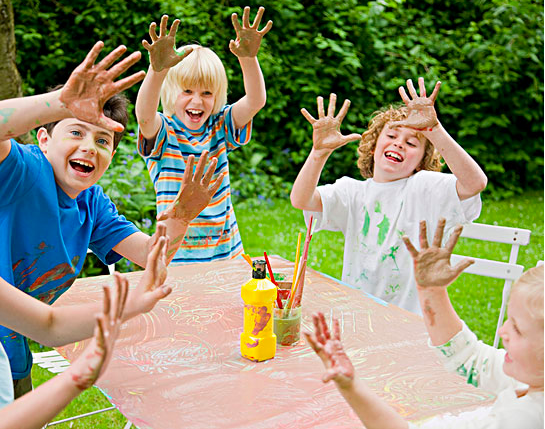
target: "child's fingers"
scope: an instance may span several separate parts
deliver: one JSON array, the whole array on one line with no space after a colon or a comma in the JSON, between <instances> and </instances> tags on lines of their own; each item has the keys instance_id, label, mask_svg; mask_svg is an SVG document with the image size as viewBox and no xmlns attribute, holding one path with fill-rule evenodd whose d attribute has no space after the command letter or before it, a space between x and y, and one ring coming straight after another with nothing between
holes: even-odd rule
<instances>
[{"instance_id":1,"label":"child's fingers","mask_svg":"<svg viewBox=\"0 0 545 429\"><path fill-rule=\"evenodd\" d=\"M409 91L409 94L414 98L412 99L418 98L418 95L413 84L412 79L408 79L406 83L407 83L407 87Z\"/></svg>"},{"instance_id":2,"label":"child's fingers","mask_svg":"<svg viewBox=\"0 0 545 429\"><path fill-rule=\"evenodd\" d=\"M198 180L200 182L202 179L205 167L208 161L208 156L209 152L206 150L204 151L203 151L197 164L197 166L194 174L194 178Z\"/></svg>"},{"instance_id":3,"label":"child's fingers","mask_svg":"<svg viewBox=\"0 0 545 429\"><path fill-rule=\"evenodd\" d=\"M106 327L106 323L103 315L96 316L96 327L94 337L95 337L96 345L98 349L101 356L104 356L106 353L106 332L108 332Z\"/></svg>"},{"instance_id":4,"label":"child's fingers","mask_svg":"<svg viewBox=\"0 0 545 429\"><path fill-rule=\"evenodd\" d=\"M350 106L351 102L349 99L345 99L341 108L336 118L337 119L341 122L343 121L347 113Z\"/></svg>"},{"instance_id":5,"label":"child's fingers","mask_svg":"<svg viewBox=\"0 0 545 429\"><path fill-rule=\"evenodd\" d=\"M429 97L432 102L435 102L436 99L442 82L438 81L435 86L433 91L430 97Z\"/></svg>"},{"instance_id":6,"label":"child's fingers","mask_svg":"<svg viewBox=\"0 0 545 429\"><path fill-rule=\"evenodd\" d=\"M261 6L259 8L253 23L250 28L255 29L257 30L261 21L265 9Z\"/></svg>"},{"instance_id":7,"label":"child's fingers","mask_svg":"<svg viewBox=\"0 0 545 429\"><path fill-rule=\"evenodd\" d=\"M162 223L157 223L156 228L156 234L158 235L158 239L160 237L167 237L167 229L166 224Z\"/></svg>"},{"instance_id":8,"label":"child's fingers","mask_svg":"<svg viewBox=\"0 0 545 429\"><path fill-rule=\"evenodd\" d=\"M347 136L342 136L342 140L343 144L346 144L352 141L361 140L362 135L354 133Z\"/></svg>"},{"instance_id":9,"label":"child's fingers","mask_svg":"<svg viewBox=\"0 0 545 429\"><path fill-rule=\"evenodd\" d=\"M318 354L320 353L322 349L315 335L311 333L307 332L303 332L304 335L312 349Z\"/></svg>"},{"instance_id":10,"label":"child's fingers","mask_svg":"<svg viewBox=\"0 0 545 429\"><path fill-rule=\"evenodd\" d=\"M103 288L103 296L104 294L103 303L103 314L108 316L110 312L111 306L111 300L110 291L109 287L104 285Z\"/></svg>"},{"instance_id":11,"label":"child's fingers","mask_svg":"<svg viewBox=\"0 0 545 429\"><path fill-rule=\"evenodd\" d=\"M327 324L325 318L324 314L320 312L319 314L318 312L318 319L320 327L322 334L325 339L325 340L329 340L331 337L329 329Z\"/></svg>"},{"instance_id":12,"label":"child's fingers","mask_svg":"<svg viewBox=\"0 0 545 429\"><path fill-rule=\"evenodd\" d=\"M195 157L192 155L190 155L187 160L185 168L184 175L182 181L182 185L180 189L176 198L178 200L183 187L183 185L188 183L192 180L193 172L194 161Z\"/></svg>"},{"instance_id":13,"label":"child's fingers","mask_svg":"<svg viewBox=\"0 0 545 429\"><path fill-rule=\"evenodd\" d=\"M407 106L411 100L410 99L407 95L404 87L402 86L401 85L398 89L398 91L403 101Z\"/></svg>"},{"instance_id":14,"label":"child's fingers","mask_svg":"<svg viewBox=\"0 0 545 429\"><path fill-rule=\"evenodd\" d=\"M319 96L317 98L317 105L318 113L318 117L321 118L325 116L324 109L323 97Z\"/></svg>"},{"instance_id":15,"label":"child's fingers","mask_svg":"<svg viewBox=\"0 0 545 429\"><path fill-rule=\"evenodd\" d=\"M212 196L216 194L217 191L223 182L223 181L227 174L228 173L224 172L216 180L216 181L213 186L209 188L209 192Z\"/></svg>"},{"instance_id":16,"label":"child's fingers","mask_svg":"<svg viewBox=\"0 0 545 429\"><path fill-rule=\"evenodd\" d=\"M403 237L402 235L402 239L407 249L413 258L417 258L419 253L413 245L408 237L404 235Z\"/></svg>"},{"instance_id":17,"label":"child's fingers","mask_svg":"<svg viewBox=\"0 0 545 429\"><path fill-rule=\"evenodd\" d=\"M175 37L177 32L178 26L179 28L180 21L179 19L175 19L171 26L168 36L170 36Z\"/></svg>"},{"instance_id":18,"label":"child's fingers","mask_svg":"<svg viewBox=\"0 0 545 429\"><path fill-rule=\"evenodd\" d=\"M433 247L441 247L441 244L443 236L445 226L446 222L445 218L440 218L437 225L434 236L432 244Z\"/></svg>"},{"instance_id":19,"label":"child's fingers","mask_svg":"<svg viewBox=\"0 0 545 429\"><path fill-rule=\"evenodd\" d=\"M340 341L340 327L339 322L337 318L333 318L332 325L332 329L333 339Z\"/></svg>"},{"instance_id":20,"label":"child's fingers","mask_svg":"<svg viewBox=\"0 0 545 429\"><path fill-rule=\"evenodd\" d=\"M232 23L237 35L238 35L242 28L238 20L238 16L237 13L233 13L231 16ZM231 42L233 42L232 40Z\"/></svg>"},{"instance_id":21,"label":"child's fingers","mask_svg":"<svg viewBox=\"0 0 545 429\"><path fill-rule=\"evenodd\" d=\"M163 15L161 18L160 25L160 29L159 38L162 38L166 36L168 19L168 15Z\"/></svg>"},{"instance_id":22,"label":"child's fingers","mask_svg":"<svg viewBox=\"0 0 545 429\"><path fill-rule=\"evenodd\" d=\"M418 82L420 97L426 97L426 90L423 76L418 78Z\"/></svg>"},{"instance_id":23,"label":"child's fingers","mask_svg":"<svg viewBox=\"0 0 545 429\"><path fill-rule=\"evenodd\" d=\"M108 74L112 80L119 76L127 70L134 64L139 61L141 57L141 53L138 51L136 51L123 60L116 64L108 70Z\"/></svg>"},{"instance_id":24,"label":"child's fingers","mask_svg":"<svg viewBox=\"0 0 545 429\"><path fill-rule=\"evenodd\" d=\"M151 46L147 40L143 39L142 42L143 47L148 51L152 50L151 49Z\"/></svg>"},{"instance_id":25,"label":"child's fingers","mask_svg":"<svg viewBox=\"0 0 545 429\"><path fill-rule=\"evenodd\" d=\"M420 221L420 237L419 235L420 246L421 250L427 249L429 246L428 247L427 234L427 227L426 222L427 221L424 220Z\"/></svg>"},{"instance_id":26,"label":"child's fingers","mask_svg":"<svg viewBox=\"0 0 545 429\"><path fill-rule=\"evenodd\" d=\"M331 93L330 96L328 108L328 116L334 117L336 105L336 95L335 93Z\"/></svg>"},{"instance_id":27,"label":"child's fingers","mask_svg":"<svg viewBox=\"0 0 545 429\"><path fill-rule=\"evenodd\" d=\"M99 126L106 128L115 132L122 132L124 129L123 125L105 116L102 112L96 124Z\"/></svg>"},{"instance_id":28,"label":"child's fingers","mask_svg":"<svg viewBox=\"0 0 545 429\"><path fill-rule=\"evenodd\" d=\"M463 228L461 225L457 225L452 233L449 238L445 246L445 248L450 254L453 250L458 240L458 239L462 232Z\"/></svg>"},{"instance_id":29,"label":"child's fingers","mask_svg":"<svg viewBox=\"0 0 545 429\"><path fill-rule=\"evenodd\" d=\"M250 26L249 19L250 11L250 7L248 6L246 6L243 11L243 15L242 20L243 24L243 28L249 28Z\"/></svg>"},{"instance_id":30,"label":"child's fingers","mask_svg":"<svg viewBox=\"0 0 545 429\"><path fill-rule=\"evenodd\" d=\"M145 71L142 70L127 77L113 83L112 88L112 96L117 93L121 92L131 87L138 82L144 79L146 75Z\"/></svg>"},{"instance_id":31,"label":"child's fingers","mask_svg":"<svg viewBox=\"0 0 545 429\"><path fill-rule=\"evenodd\" d=\"M149 30L149 34L153 44L155 42L159 39L158 38L156 31L156 26L157 26L155 22L152 22L150 25Z\"/></svg>"},{"instance_id":32,"label":"child's fingers","mask_svg":"<svg viewBox=\"0 0 545 429\"><path fill-rule=\"evenodd\" d=\"M91 49L86 56L84 60L81 64L84 68L89 68L93 66L100 52L104 46L104 44L101 40L95 43L95 44Z\"/></svg>"},{"instance_id":33,"label":"child's fingers","mask_svg":"<svg viewBox=\"0 0 545 429\"><path fill-rule=\"evenodd\" d=\"M215 171L215 169L217 165L217 158L212 158L203 177L201 181L202 185L206 186L206 188L209 184Z\"/></svg>"},{"instance_id":34,"label":"child's fingers","mask_svg":"<svg viewBox=\"0 0 545 429\"><path fill-rule=\"evenodd\" d=\"M260 31L257 32L262 36L262 37L268 33L272 27L273 25L273 21L271 20L269 20L264 28Z\"/></svg>"},{"instance_id":35,"label":"child's fingers","mask_svg":"<svg viewBox=\"0 0 545 429\"><path fill-rule=\"evenodd\" d=\"M303 109L302 107L301 112L306 119L312 124L313 124L317 121L304 107Z\"/></svg>"},{"instance_id":36,"label":"child's fingers","mask_svg":"<svg viewBox=\"0 0 545 429\"><path fill-rule=\"evenodd\" d=\"M122 318L128 296L128 280L124 277L120 276L120 297L118 306L117 317L120 321Z\"/></svg>"},{"instance_id":37,"label":"child's fingers","mask_svg":"<svg viewBox=\"0 0 545 429\"><path fill-rule=\"evenodd\" d=\"M96 65L96 69L99 70L105 70L109 67L119 58L125 53L127 49L125 45L120 45L115 49L111 52Z\"/></svg>"},{"instance_id":38,"label":"child's fingers","mask_svg":"<svg viewBox=\"0 0 545 429\"><path fill-rule=\"evenodd\" d=\"M466 268L475 263L474 259L466 258L465 259L461 261L453 267L456 277L458 277Z\"/></svg>"}]
</instances>

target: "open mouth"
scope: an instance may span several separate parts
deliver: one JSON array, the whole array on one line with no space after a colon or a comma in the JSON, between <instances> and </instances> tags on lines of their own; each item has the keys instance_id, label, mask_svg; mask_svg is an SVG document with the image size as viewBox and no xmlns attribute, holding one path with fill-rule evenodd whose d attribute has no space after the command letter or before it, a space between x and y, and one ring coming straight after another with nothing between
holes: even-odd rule
<instances>
[{"instance_id":1,"label":"open mouth","mask_svg":"<svg viewBox=\"0 0 545 429\"><path fill-rule=\"evenodd\" d=\"M82 173L87 174L91 173L95 168L94 165L87 161L81 160L77 160L73 159L75 160L70 160L69 162L72 168L78 172Z\"/></svg>"},{"instance_id":2,"label":"open mouth","mask_svg":"<svg viewBox=\"0 0 545 429\"><path fill-rule=\"evenodd\" d=\"M385 154L384 154L387 159L394 162L401 162L405 159L398 153L393 151L386 151Z\"/></svg>"},{"instance_id":3,"label":"open mouth","mask_svg":"<svg viewBox=\"0 0 545 429\"><path fill-rule=\"evenodd\" d=\"M192 122L199 122L201 119L204 113L202 110L191 109L187 109L186 112Z\"/></svg>"}]
</instances>

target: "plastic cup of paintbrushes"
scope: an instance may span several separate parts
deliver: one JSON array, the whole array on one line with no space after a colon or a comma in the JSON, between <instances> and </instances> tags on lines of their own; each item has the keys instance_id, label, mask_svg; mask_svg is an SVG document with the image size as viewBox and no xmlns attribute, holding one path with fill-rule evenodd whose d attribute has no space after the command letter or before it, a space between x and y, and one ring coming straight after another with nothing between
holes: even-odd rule
<instances>
[{"instance_id":1,"label":"plastic cup of paintbrushes","mask_svg":"<svg viewBox=\"0 0 545 429\"><path fill-rule=\"evenodd\" d=\"M277 281L278 290L278 294L282 302L284 309L276 308L274 310L273 330L277 337L277 344L285 346L290 346L296 344L300 338L301 314L301 307L299 306L292 309L285 308L288 301L290 289L292 285L292 281Z\"/></svg>"}]
</instances>

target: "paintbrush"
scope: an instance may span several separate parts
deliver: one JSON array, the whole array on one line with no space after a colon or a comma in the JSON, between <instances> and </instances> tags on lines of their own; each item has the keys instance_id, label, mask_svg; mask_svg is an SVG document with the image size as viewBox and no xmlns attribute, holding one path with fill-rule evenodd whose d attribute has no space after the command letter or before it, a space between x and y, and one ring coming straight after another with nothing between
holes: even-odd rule
<instances>
[{"instance_id":1,"label":"paintbrush","mask_svg":"<svg viewBox=\"0 0 545 429\"><path fill-rule=\"evenodd\" d=\"M293 288L297 279L296 280L296 275L298 271L298 267L300 251L301 237L301 232L299 232L298 235L296 251L295 262L294 269L294 273L292 281L292 288Z\"/></svg>"},{"instance_id":2,"label":"paintbrush","mask_svg":"<svg viewBox=\"0 0 545 429\"><path fill-rule=\"evenodd\" d=\"M286 307L290 309L294 306L296 296L299 295L298 302L300 304L302 292L302 285L301 278L304 277L304 273L306 270L306 262L308 255L309 246L310 240L312 236L311 232L313 229L313 217L311 216L307 230L306 236L305 238L304 249L299 262L298 266L297 277L291 288L289 298Z\"/></svg>"},{"instance_id":3,"label":"paintbrush","mask_svg":"<svg viewBox=\"0 0 545 429\"><path fill-rule=\"evenodd\" d=\"M275 280L271 266L267 255L266 251L264 251L264 256L269 273L270 278L272 282L277 288L277 296L276 301L277 299L277 305L279 309L283 309L283 308L280 296L278 293L278 285L276 281Z\"/></svg>"}]
</instances>

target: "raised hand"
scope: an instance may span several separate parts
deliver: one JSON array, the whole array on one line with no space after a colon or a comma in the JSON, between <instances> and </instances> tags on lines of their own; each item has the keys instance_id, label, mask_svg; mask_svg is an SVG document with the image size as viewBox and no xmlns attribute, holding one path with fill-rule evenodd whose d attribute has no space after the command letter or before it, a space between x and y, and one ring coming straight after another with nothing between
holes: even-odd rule
<instances>
[{"instance_id":1,"label":"raised hand","mask_svg":"<svg viewBox=\"0 0 545 429\"><path fill-rule=\"evenodd\" d=\"M305 337L313 349L322 361L327 371L321 379L325 383L334 380L340 387L347 388L351 385L354 379L354 368L350 360L344 351L340 339L340 331L338 319L333 319L332 327L333 331L332 336L326 323L323 313L319 312L312 315L314 326L314 333L304 332Z\"/></svg>"},{"instance_id":2,"label":"raised hand","mask_svg":"<svg viewBox=\"0 0 545 429\"><path fill-rule=\"evenodd\" d=\"M93 47L84 60L71 74L61 91L60 100L75 118L118 132L124 131L123 125L105 116L103 112L103 106L112 96L130 87L144 78L145 72L141 71L116 82L113 81L141 58L140 52L135 52L114 66L109 68L126 50L126 46L119 46L96 65L95 62L104 45L100 40Z\"/></svg>"},{"instance_id":3,"label":"raised hand","mask_svg":"<svg viewBox=\"0 0 545 429\"><path fill-rule=\"evenodd\" d=\"M168 69L176 65L192 52L192 48L185 49L181 52L176 52L175 45L176 34L180 21L179 19L174 20L168 33L167 32L168 15L163 15L161 19L159 36L156 32L156 22L151 22L149 29L149 34L152 42L151 44L144 40L142 42L143 47L149 52L150 58L150 62L154 71L159 72L165 69Z\"/></svg>"},{"instance_id":4,"label":"raised hand","mask_svg":"<svg viewBox=\"0 0 545 429\"><path fill-rule=\"evenodd\" d=\"M128 292L128 281L122 277L119 273L115 273L115 287L104 287L104 298L103 313L97 317L97 324L93 338L80 357L73 362L67 371L78 389L84 390L92 386L102 373L107 366L108 362L112 355L115 342L117 338L121 324L127 296Z\"/></svg>"},{"instance_id":5,"label":"raised hand","mask_svg":"<svg viewBox=\"0 0 545 429\"><path fill-rule=\"evenodd\" d=\"M194 156L190 155L187 162L180 189L173 203L164 211L157 215L157 220L162 221L170 218L180 220L188 225L206 207L221 185L226 174L224 173L218 177L213 185L209 186L217 164L217 158L213 158L205 174L203 176L204 168L208 159L208 151L204 151L201 155L194 174L193 175Z\"/></svg>"},{"instance_id":6,"label":"raised hand","mask_svg":"<svg viewBox=\"0 0 545 429\"><path fill-rule=\"evenodd\" d=\"M431 97L426 97L426 90L423 77L419 77L418 82L420 95L418 95L414 87L411 79L407 79L407 87L412 98L409 98L406 93L404 87L399 87L399 92L403 101L407 106L409 111L407 119L391 123L390 127L399 127L401 126L415 129L421 131L431 131L434 126L438 124L437 114L434 108L434 103L438 94L441 84L440 80L436 83L433 91Z\"/></svg>"},{"instance_id":7,"label":"raised hand","mask_svg":"<svg viewBox=\"0 0 545 429\"><path fill-rule=\"evenodd\" d=\"M350 105L350 100L345 100L342 107L337 116L334 116L336 103L336 94L331 93L329 103L327 116L325 115L324 108L323 97L317 97L318 115L318 119L316 119L304 108L300 109L303 116L312 124L313 130L313 148L318 151L331 152L339 147L343 146L349 142L361 139L361 135L357 134L352 134L345 136L340 132L340 128L346 114Z\"/></svg>"},{"instance_id":8,"label":"raised hand","mask_svg":"<svg viewBox=\"0 0 545 429\"><path fill-rule=\"evenodd\" d=\"M452 283L467 267L474 263L474 260L467 258L461 261L454 267L450 265L450 258L454 247L462 231L462 226L458 224L446 243L445 247L441 247L442 239L446 221L442 217L438 223L433 240L432 246L429 247L427 236L427 229L425 220L420 222L420 252L416 250L407 236L401 237L413 259L414 267L414 272L417 285L421 287L445 287Z\"/></svg>"},{"instance_id":9,"label":"raised hand","mask_svg":"<svg viewBox=\"0 0 545 429\"><path fill-rule=\"evenodd\" d=\"M238 15L234 12L231 17L233 25L235 29L237 37L235 41L231 40L229 46L232 53L238 57L256 57L260 47L263 36L272 28L273 23L270 19L261 31L258 30L261 19L265 9L263 7L259 7L254 23L251 26L249 22L250 7L246 6L243 11L242 24L242 28L238 20Z\"/></svg>"}]
</instances>

